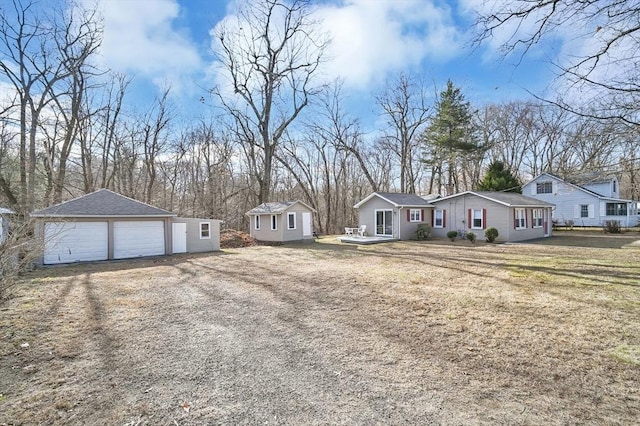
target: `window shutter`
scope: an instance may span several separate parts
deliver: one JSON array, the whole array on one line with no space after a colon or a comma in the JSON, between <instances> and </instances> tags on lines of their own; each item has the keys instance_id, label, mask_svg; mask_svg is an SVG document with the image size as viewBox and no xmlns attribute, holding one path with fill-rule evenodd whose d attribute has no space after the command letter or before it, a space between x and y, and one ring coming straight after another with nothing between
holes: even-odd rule
<instances>
[{"instance_id":1,"label":"window shutter","mask_svg":"<svg viewBox=\"0 0 640 426\"><path fill-rule=\"evenodd\" d=\"M535 224L534 215L534 209L531 209L530 212L531 212L530 217L531 228L533 228Z\"/></svg>"},{"instance_id":2,"label":"window shutter","mask_svg":"<svg viewBox=\"0 0 640 426\"><path fill-rule=\"evenodd\" d=\"M421 222L424 222L425 220L425 213L424 209L421 209Z\"/></svg>"},{"instance_id":3,"label":"window shutter","mask_svg":"<svg viewBox=\"0 0 640 426\"><path fill-rule=\"evenodd\" d=\"M513 210L513 228L516 229L517 225L517 212L515 208Z\"/></svg>"},{"instance_id":4,"label":"window shutter","mask_svg":"<svg viewBox=\"0 0 640 426\"><path fill-rule=\"evenodd\" d=\"M531 195L537 195L537 182L532 182L531 185Z\"/></svg>"},{"instance_id":5,"label":"window shutter","mask_svg":"<svg viewBox=\"0 0 640 426\"><path fill-rule=\"evenodd\" d=\"M524 225L525 230L527 227L528 229L528 218L526 213L527 209L525 207L524 212L525 227Z\"/></svg>"},{"instance_id":6,"label":"window shutter","mask_svg":"<svg viewBox=\"0 0 640 426\"><path fill-rule=\"evenodd\" d=\"M482 209L482 213L483 229L485 229L487 228L486 219L487 215L486 214L486 209Z\"/></svg>"},{"instance_id":7,"label":"window shutter","mask_svg":"<svg viewBox=\"0 0 640 426\"><path fill-rule=\"evenodd\" d=\"M435 225L435 209L432 209L431 212L431 226L434 227Z\"/></svg>"},{"instance_id":8,"label":"window shutter","mask_svg":"<svg viewBox=\"0 0 640 426\"><path fill-rule=\"evenodd\" d=\"M442 224L443 228L446 228L446 210L443 209L442 212Z\"/></svg>"},{"instance_id":9,"label":"window shutter","mask_svg":"<svg viewBox=\"0 0 640 426\"><path fill-rule=\"evenodd\" d=\"M407 209L407 221L410 221L410 209Z\"/></svg>"},{"instance_id":10,"label":"window shutter","mask_svg":"<svg viewBox=\"0 0 640 426\"><path fill-rule=\"evenodd\" d=\"M593 204L589 204L588 207L588 214L589 218L593 219L595 217L595 213L594 211L595 209Z\"/></svg>"},{"instance_id":11,"label":"window shutter","mask_svg":"<svg viewBox=\"0 0 640 426\"><path fill-rule=\"evenodd\" d=\"M471 209L468 209L468 228L471 228L472 222L472 213Z\"/></svg>"},{"instance_id":12,"label":"window shutter","mask_svg":"<svg viewBox=\"0 0 640 426\"><path fill-rule=\"evenodd\" d=\"M575 219L580 218L580 205L576 205L578 204L574 205L574 217Z\"/></svg>"},{"instance_id":13,"label":"window shutter","mask_svg":"<svg viewBox=\"0 0 640 426\"><path fill-rule=\"evenodd\" d=\"M600 216L606 216L606 204L604 202L600 202Z\"/></svg>"}]
</instances>

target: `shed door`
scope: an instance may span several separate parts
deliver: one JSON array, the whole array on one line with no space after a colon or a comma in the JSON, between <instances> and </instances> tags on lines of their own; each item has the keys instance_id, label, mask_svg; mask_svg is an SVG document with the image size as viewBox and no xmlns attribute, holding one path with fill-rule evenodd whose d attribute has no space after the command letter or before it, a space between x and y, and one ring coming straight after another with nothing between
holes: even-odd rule
<instances>
[{"instance_id":1,"label":"shed door","mask_svg":"<svg viewBox=\"0 0 640 426\"><path fill-rule=\"evenodd\" d=\"M44 264L51 264L68 263L84 261L106 260L108 257L108 226L107 222L47 222L44 226Z\"/></svg>"},{"instance_id":2,"label":"shed door","mask_svg":"<svg viewBox=\"0 0 640 426\"><path fill-rule=\"evenodd\" d=\"M312 236L312 226L311 213L307 212L303 212L302 214L302 218L303 236Z\"/></svg>"},{"instance_id":3,"label":"shed door","mask_svg":"<svg viewBox=\"0 0 640 426\"><path fill-rule=\"evenodd\" d=\"M172 254L182 253L186 253L187 249L187 223L172 223Z\"/></svg>"},{"instance_id":4,"label":"shed door","mask_svg":"<svg viewBox=\"0 0 640 426\"><path fill-rule=\"evenodd\" d=\"M161 255L165 255L165 246L164 225L164 221L116 221L113 226L114 240L114 258L117 259L148 256Z\"/></svg>"}]
</instances>

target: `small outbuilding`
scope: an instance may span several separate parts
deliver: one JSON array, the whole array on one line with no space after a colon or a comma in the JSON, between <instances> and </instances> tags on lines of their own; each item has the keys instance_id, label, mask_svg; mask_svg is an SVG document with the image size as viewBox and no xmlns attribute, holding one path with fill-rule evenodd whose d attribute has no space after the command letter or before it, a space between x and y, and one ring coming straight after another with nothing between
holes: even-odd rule
<instances>
[{"instance_id":1,"label":"small outbuilding","mask_svg":"<svg viewBox=\"0 0 640 426\"><path fill-rule=\"evenodd\" d=\"M45 241L41 264L52 264L102 260L120 259L190 252L213 251L219 250L220 239L219 234L220 220L179 218L173 213L130 198L106 189L101 189L91 193L32 213L31 217L36 219L35 235Z\"/></svg>"},{"instance_id":2,"label":"small outbuilding","mask_svg":"<svg viewBox=\"0 0 640 426\"><path fill-rule=\"evenodd\" d=\"M0 207L0 244L4 243L8 235L10 223L9 218L10 216L15 214L15 212L9 209Z\"/></svg>"},{"instance_id":3,"label":"small outbuilding","mask_svg":"<svg viewBox=\"0 0 640 426\"><path fill-rule=\"evenodd\" d=\"M497 228L499 235L496 241L511 242L550 237L552 233L552 211L554 204L539 200L516 193L467 191L431 201L434 208L433 212L432 235L436 237L446 237L449 231L456 231L463 233L471 231L475 233L478 239L483 239L485 230L491 227Z\"/></svg>"},{"instance_id":4,"label":"small outbuilding","mask_svg":"<svg viewBox=\"0 0 640 426\"><path fill-rule=\"evenodd\" d=\"M374 192L356 204L354 208L358 208L359 226L366 226L366 234L374 236L387 237L400 240L407 240L416 239L416 232L419 224L430 224L433 207L427 199L414 194L379 192Z\"/></svg>"},{"instance_id":5,"label":"small outbuilding","mask_svg":"<svg viewBox=\"0 0 640 426\"><path fill-rule=\"evenodd\" d=\"M250 210L246 214L249 218L250 235L257 240L269 242L313 241L312 214L316 212L313 208L301 201L274 202L264 203Z\"/></svg>"}]
</instances>

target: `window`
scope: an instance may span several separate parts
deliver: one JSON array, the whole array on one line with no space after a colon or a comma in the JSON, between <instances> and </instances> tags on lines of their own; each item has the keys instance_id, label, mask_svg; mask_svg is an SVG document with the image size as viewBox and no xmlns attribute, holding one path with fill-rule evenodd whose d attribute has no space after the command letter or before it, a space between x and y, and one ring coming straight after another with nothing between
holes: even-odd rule
<instances>
[{"instance_id":1,"label":"window","mask_svg":"<svg viewBox=\"0 0 640 426\"><path fill-rule=\"evenodd\" d=\"M533 227L536 228L541 228L543 225L543 210L541 209L534 209L533 212Z\"/></svg>"},{"instance_id":2,"label":"window","mask_svg":"<svg viewBox=\"0 0 640 426\"><path fill-rule=\"evenodd\" d=\"M290 212L289 214L288 212L287 219L288 229L291 230L296 229L296 213L294 212Z\"/></svg>"},{"instance_id":3,"label":"window","mask_svg":"<svg viewBox=\"0 0 640 426\"><path fill-rule=\"evenodd\" d=\"M583 218L588 218L589 216L589 210L588 205L580 205L580 217Z\"/></svg>"},{"instance_id":4,"label":"window","mask_svg":"<svg viewBox=\"0 0 640 426\"><path fill-rule=\"evenodd\" d=\"M627 204L625 203L606 203L606 215L609 216L626 216L627 214Z\"/></svg>"},{"instance_id":5,"label":"window","mask_svg":"<svg viewBox=\"0 0 640 426\"><path fill-rule=\"evenodd\" d=\"M515 229L525 229L526 227L526 210L523 208L516 208L515 211Z\"/></svg>"},{"instance_id":6,"label":"window","mask_svg":"<svg viewBox=\"0 0 640 426\"><path fill-rule=\"evenodd\" d=\"M271 215L271 230L277 230L277 215Z\"/></svg>"},{"instance_id":7,"label":"window","mask_svg":"<svg viewBox=\"0 0 640 426\"><path fill-rule=\"evenodd\" d=\"M409 221L412 222L421 222L422 220L422 214L421 209L410 209L409 214Z\"/></svg>"},{"instance_id":8,"label":"window","mask_svg":"<svg viewBox=\"0 0 640 426\"><path fill-rule=\"evenodd\" d=\"M443 228L444 226L444 211L442 210L435 210L434 213L434 220L433 227L436 228Z\"/></svg>"},{"instance_id":9,"label":"window","mask_svg":"<svg viewBox=\"0 0 640 426\"><path fill-rule=\"evenodd\" d=\"M255 220L254 229L256 230L260 230L260 216L258 215L255 216Z\"/></svg>"},{"instance_id":10,"label":"window","mask_svg":"<svg viewBox=\"0 0 640 426\"><path fill-rule=\"evenodd\" d=\"M472 210L472 217L471 228L474 229L483 229L483 210L481 209L479 210Z\"/></svg>"},{"instance_id":11,"label":"window","mask_svg":"<svg viewBox=\"0 0 640 426\"><path fill-rule=\"evenodd\" d=\"M617 187L616 183L617 184L616 180L613 180L612 183L612 192L615 194L617 191Z\"/></svg>"},{"instance_id":12,"label":"window","mask_svg":"<svg viewBox=\"0 0 640 426\"><path fill-rule=\"evenodd\" d=\"M209 239L211 238L210 233L210 223L208 222L200 222L200 239Z\"/></svg>"},{"instance_id":13,"label":"window","mask_svg":"<svg viewBox=\"0 0 640 426\"><path fill-rule=\"evenodd\" d=\"M553 186L551 181L547 182L541 182L536 184L536 190L537 194L551 194L553 191Z\"/></svg>"}]
</instances>

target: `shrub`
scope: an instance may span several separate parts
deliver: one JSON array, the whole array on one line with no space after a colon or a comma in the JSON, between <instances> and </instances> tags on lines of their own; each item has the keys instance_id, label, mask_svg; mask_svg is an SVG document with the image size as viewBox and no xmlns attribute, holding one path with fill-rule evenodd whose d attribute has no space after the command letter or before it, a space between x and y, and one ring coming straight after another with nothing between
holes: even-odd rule
<instances>
[{"instance_id":1,"label":"shrub","mask_svg":"<svg viewBox=\"0 0 640 426\"><path fill-rule=\"evenodd\" d=\"M475 233L471 232L467 232L466 235L466 239L468 239L471 243L475 243L476 239L476 237Z\"/></svg>"},{"instance_id":2,"label":"shrub","mask_svg":"<svg viewBox=\"0 0 640 426\"><path fill-rule=\"evenodd\" d=\"M455 241L458 235L458 231L448 231L446 235L451 241Z\"/></svg>"},{"instance_id":3,"label":"shrub","mask_svg":"<svg viewBox=\"0 0 640 426\"><path fill-rule=\"evenodd\" d=\"M485 230L485 237L487 242L492 243L496 240L499 234L498 230L495 227L491 227Z\"/></svg>"},{"instance_id":4,"label":"shrub","mask_svg":"<svg viewBox=\"0 0 640 426\"><path fill-rule=\"evenodd\" d=\"M620 222L616 220L606 220L603 226L605 234L606 233L613 233L617 234L621 233L621 229Z\"/></svg>"},{"instance_id":5,"label":"shrub","mask_svg":"<svg viewBox=\"0 0 640 426\"><path fill-rule=\"evenodd\" d=\"M570 228L568 229L572 230L574 226L574 221L572 220L566 220L565 223L565 227Z\"/></svg>"},{"instance_id":6,"label":"shrub","mask_svg":"<svg viewBox=\"0 0 640 426\"><path fill-rule=\"evenodd\" d=\"M420 224L417 226L416 235L418 240L425 240L430 236L431 230L431 226L428 224Z\"/></svg>"}]
</instances>

